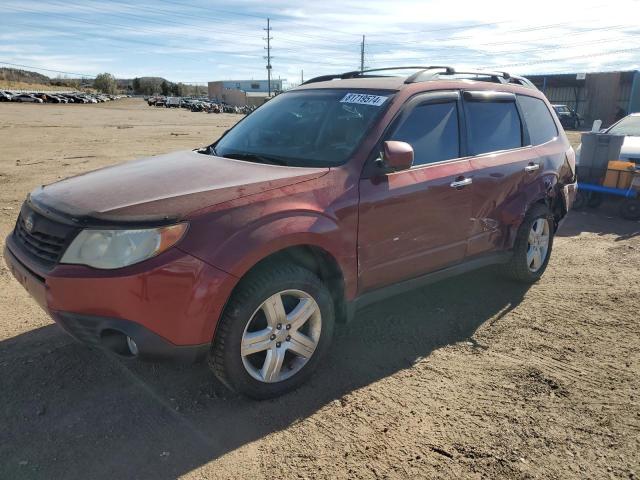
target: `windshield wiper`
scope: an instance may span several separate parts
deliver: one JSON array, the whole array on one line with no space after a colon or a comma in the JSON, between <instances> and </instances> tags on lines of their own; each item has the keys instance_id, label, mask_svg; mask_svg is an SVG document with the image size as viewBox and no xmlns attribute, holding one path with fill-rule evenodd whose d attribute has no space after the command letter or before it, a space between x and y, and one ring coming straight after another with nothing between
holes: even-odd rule
<instances>
[{"instance_id":1,"label":"windshield wiper","mask_svg":"<svg viewBox=\"0 0 640 480\"><path fill-rule=\"evenodd\" d=\"M276 158L257 154L246 152L242 153L229 153L221 156L225 158L244 160L257 163L261 163L277 165L286 166L287 164L283 160Z\"/></svg>"}]
</instances>

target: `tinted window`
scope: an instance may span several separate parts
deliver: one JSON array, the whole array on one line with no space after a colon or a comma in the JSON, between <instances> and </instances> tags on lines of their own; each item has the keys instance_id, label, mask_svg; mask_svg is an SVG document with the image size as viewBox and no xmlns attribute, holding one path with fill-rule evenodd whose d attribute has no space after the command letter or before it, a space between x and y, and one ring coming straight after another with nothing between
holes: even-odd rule
<instances>
[{"instance_id":1,"label":"tinted window","mask_svg":"<svg viewBox=\"0 0 640 480\"><path fill-rule=\"evenodd\" d=\"M470 154L473 155L509 149L517 148L522 145L521 130L521 124L515 102L483 102L468 101L466 106L468 129L468 138Z\"/></svg>"},{"instance_id":2,"label":"tinted window","mask_svg":"<svg viewBox=\"0 0 640 480\"><path fill-rule=\"evenodd\" d=\"M539 145L547 142L556 137L558 133L555 123L544 101L533 97L517 95L517 97L529 135L530 140L532 145ZM567 108L561 106L558 111L563 108Z\"/></svg>"},{"instance_id":3,"label":"tinted window","mask_svg":"<svg viewBox=\"0 0 640 480\"><path fill-rule=\"evenodd\" d=\"M414 165L419 165L457 158L459 153L458 113L456 103L429 104L415 107L392 136L392 140L407 142L414 148Z\"/></svg>"}]
</instances>

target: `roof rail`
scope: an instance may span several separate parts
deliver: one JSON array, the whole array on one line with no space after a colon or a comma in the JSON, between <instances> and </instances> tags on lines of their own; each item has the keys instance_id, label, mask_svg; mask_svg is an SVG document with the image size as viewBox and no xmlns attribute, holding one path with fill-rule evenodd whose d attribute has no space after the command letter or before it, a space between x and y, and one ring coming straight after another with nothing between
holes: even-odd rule
<instances>
[{"instance_id":1,"label":"roof rail","mask_svg":"<svg viewBox=\"0 0 640 480\"><path fill-rule=\"evenodd\" d=\"M537 89L533 83L524 77L513 75L507 72L501 71L475 70L457 70L453 67L449 66L402 66L398 67L390 67L371 69L360 71L352 71L339 74L327 75L315 77L301 84L303 85L337 79L365 78L370 77L379 77L384 75L368 75L369 73L378 72L400 70L419 70L407 77L403 83L408 84L424 81L434 80L444 75L453 75L460 74L479 75L491 77L496 83L513 84L518 84L530 88ZM445 70L439 72L434 70Z\"/></svg>"},{"instance_id":2,"label":"roof rail","mask_svg":"<svg viewBox=\"0 0 640 480\"><path fill-rule=\"evenodd\" d=\"M433 72L432 69L427 69L417 72L406 79L405 84L415 83L422 81L434 80L444 75L454 75L458 74L481 75L490 77L497 82L505 84L518 84L530 88L537 89L533 83L524 77L513 75L507 72L502 71L474 70L475 69L467 70L457 70L452 67L447 67L445 72Z\"/></svg>"},{"instance_id":3,"label":"roof rail","mask_svg":"<svg viewBox=\"0 0 640 480\"><path fill-rule=\"evenodd\" d=\"M415 70L426 71L430 69L445 69L446 71L453 70L451 67L443 66L402 66L398 67L389 67L373 69L351 71L339 74L325 75L312 78L301 84L303 85L337 79L363 78L379 76L377 75L365 75L368 73L385 71L404 70L408 69Z\"/></svg>"}]
</instances>

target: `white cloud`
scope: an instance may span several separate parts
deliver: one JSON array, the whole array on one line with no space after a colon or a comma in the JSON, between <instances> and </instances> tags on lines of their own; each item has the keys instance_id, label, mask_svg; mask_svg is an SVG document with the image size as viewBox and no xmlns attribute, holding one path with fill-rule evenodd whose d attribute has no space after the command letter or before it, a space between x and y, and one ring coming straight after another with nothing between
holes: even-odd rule
<instances>
[{"instance_id":1,"label":"white cloud","mask_svg":"<svg viewBox=\"0 0 640 480\"><path fill-rule=\"evenodd\" d=\"M266 15L272 18L273 74L297 82L302 68L306 77L358 68L361 35L366 34L366 64L375 67L406 63L458 65L480 67L511 65L515 73L565 72L620 68L638 68L640 64L640 30L637 26L640 3L636 0L617 0L614 5L603 4L600 0L566 1L540 0L534 4L507 4L493 0L484 1L458 0L454 6L445 2L412 0L353 2L327 0L320 2L240 0L230 4L211 4L202 0L192 0L187 8L172 1L132 3L92 0L78 4L65 3L60 0L21 2L10 0L3 5L4 27L0 37L0 60L26 64L30 60L40 67L83 72L94 74L108 69L122 77L160 75L170 79L199 81L246 76L256 78L266 77L264 54ZM635 47L637 52L618 52Z\"/></svg>"}]
</instances>

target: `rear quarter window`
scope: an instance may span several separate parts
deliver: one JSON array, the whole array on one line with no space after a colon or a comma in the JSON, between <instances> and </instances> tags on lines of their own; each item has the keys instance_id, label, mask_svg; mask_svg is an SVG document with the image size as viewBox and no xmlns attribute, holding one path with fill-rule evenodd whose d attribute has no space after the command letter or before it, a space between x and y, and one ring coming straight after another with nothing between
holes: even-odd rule
<instances>
[{"instance_id":1,"label":"rear quarter window","mask_svg":"<svg viewBox=\"0 0 640 480\"><path fill-rule=\"evenodd\" d=\"M529 136L532 145L539 145L547 142L558 136L558 130L551 114L545 102L540 99L523 95L517 95L517 101L520 107Z\"/></svg>"}]
</instances>

